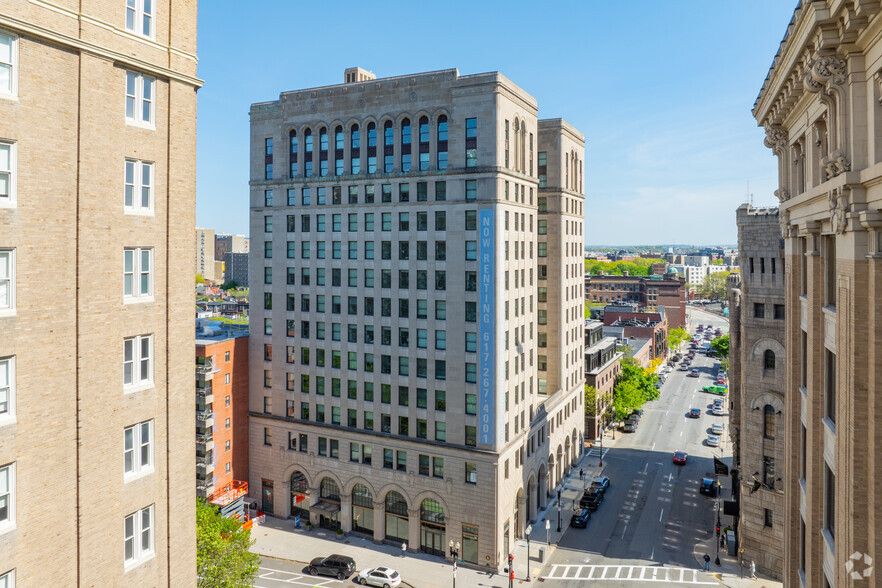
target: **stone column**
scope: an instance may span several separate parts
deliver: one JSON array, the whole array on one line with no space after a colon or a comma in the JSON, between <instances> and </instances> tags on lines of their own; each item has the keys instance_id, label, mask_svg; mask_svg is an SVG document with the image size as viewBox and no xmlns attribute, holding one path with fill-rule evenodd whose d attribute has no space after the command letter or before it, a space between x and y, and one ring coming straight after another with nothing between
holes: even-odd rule
<instances>
[{"instance_id":1,"label":"stone column","mask_svg":"<svg viewBox=\"0 0 882 588\"><path fill-rule=\"evenodd\" d=\"M547 488L548 474L547 472L544 476L540 476L539 480L538 489L538 506L540 510L545 509L547 505L548 492Z\"/></svg>"},{"instance_id":2,"label":"stone column","mask_svg":"<svg viewBox=\"0 0 882 588\"><path fill-rule=\"evenodd\" d=\"M319 501L320 488L317 486L309 488L309 499L308 497L310 508L309 520L313 526L318 526L319 522L319 514L315 512L312 508L312 506L316 505Z\"/></svg>"},{"instance_id":3,"label":"stone column","mask_svg":"<svg viewBox=\"0 0 882 588\"><path fill-rule=\"evenodd\" d=\"M341 528L345 534L352 531L352 501L351 494L341 495L341 503L340 505L341 509L338 516Z\"/></svg>"},{"instance_id":4,"label":"stone column","mask_svg":"<svg viewBox=\"0 0 882 588\"><path fill-rule=\"evenodd\" d=\"M516 537L521 537L524 535L524 531L526 524L526 520L528 513L526 509L526 504L527 500L525 495L521 495L517 498L518 520L517 528L515 530Z\"/></svg>"},{"instance_id":5,"label":"stone column","mask_svg":"<svg viewBox=\"0 0 882 588\"><path fill-rule=\"evenodd\" d=\"M374 512L374 544L382 544L385 536L385 501L373 501Z\"/></svg>"},{"instance_id":6,"label":"stone column","mask_svg":"<svg viewBox=\"0 0 882 588\"><path fill-rule=\"evenodd\" d=\"M409 536L408 541L408 551L412 553L418 553L420 549L420 508L408 509L409 520L408 531Z\"/></svg>"}]
</instances>

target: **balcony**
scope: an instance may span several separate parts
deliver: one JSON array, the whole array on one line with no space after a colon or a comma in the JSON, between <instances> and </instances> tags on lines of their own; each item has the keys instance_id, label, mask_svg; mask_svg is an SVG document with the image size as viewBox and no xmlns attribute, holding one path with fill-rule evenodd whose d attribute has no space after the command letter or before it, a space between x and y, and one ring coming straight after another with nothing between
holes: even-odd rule
<instances>
[{"instance_id":1,"label":"balcony","mask_svg":"<svg viewBox=\"0 0 882 588\"><path fill-rule=\"evenodd\" d=\"M203 381L211 381L214 373L221 371L214 364L213 358L197 358L196 369L196 375L198 380Z\"/></svg>"},{"instance_id":2,"label":"balcony","mask_svg":"<svg viewBox=\"0 0 882 588\"><path fill-rule=\"evenodd\" d=\"M209 476L214 470L213 459L212 452L199 455L197 452L196 462L197 470L197 476L204 477Z\"/></svg>"},{"instance_id":3,"label":"balcony","mask_svg":"<svg viewBox=\"0 0 882 588\"><path fill-rule=\"evenodd\" d=\"M213 404L213 389L210 385L205 387L197 387L196 392L197 398L201 399L203 404Z\"/></svg>"},{"instance_id":4,"label":"balcony","mask_svg":"<svg viewBox=\"0 0 882 588\"><path fill-rule=\"evenodd\" d=\"M197 408L196 415L196 419L199 424L206 428L211 428L214 424L214 420L215 414L212 410L206 409L201 409Z\"/></svg>"},{"instance_id":5,"label":"balcony","mask_svg":"<svg viewBox=\"0 0 882 588\"><path fill-rule=\"evenodd\" d=\"M211 451L214 447L213 436L209 429L209 433L197 433L196 437L197 447L197 451L202 452L207 452Z\"/></svg>"}]
</instances>

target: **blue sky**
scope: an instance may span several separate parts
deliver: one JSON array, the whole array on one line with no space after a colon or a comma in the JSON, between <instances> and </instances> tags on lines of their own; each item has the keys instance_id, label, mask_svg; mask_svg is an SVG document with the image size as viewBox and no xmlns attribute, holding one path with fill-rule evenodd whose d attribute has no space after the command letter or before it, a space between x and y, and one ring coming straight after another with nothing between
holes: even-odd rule
<instances>
[{"instance_id":1,"label":"blue sky","mask_svg":"<svg viewBox=\"0 0 882 588\"><path fill-rule=\"evenodd\" d=\"M564 117L585 134L586 243L628 245L667 243L718 244L737 242L733 210L748 197L748 182L756 205L776 204L777 164L750 112L796 4L795 0L741 0L732 3L703 0L588 0L539 4L532 2L446 2L442 11L420 2L398 2L262 0L245 4L228 0L203 0L199 6L199 76L206 81L198 96L197 225L219 231L248 234L248 111L251 103L276 99L281 91L341 83L345 67L359 65L382 77L455 67L464 74L498 70L538 99L540 118Z\"/></svg>"}]
</instances>

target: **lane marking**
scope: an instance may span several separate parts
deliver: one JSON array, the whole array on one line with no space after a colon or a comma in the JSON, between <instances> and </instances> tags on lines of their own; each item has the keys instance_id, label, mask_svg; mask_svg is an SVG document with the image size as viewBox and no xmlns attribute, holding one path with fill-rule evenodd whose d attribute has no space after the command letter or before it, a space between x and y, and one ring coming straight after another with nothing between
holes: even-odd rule
<instances>
[{"instance_id":1,"label":"lane marking","mask_svg":"<svg viewBox=\"0 0 882 588\"><path fill-rule=\"evenodd\" d=\"M627 524L625 524L625 525L622 532L621 538L623 539L627 528Z\"/></svg>"},{"instance_id":2,"label":"lane marking","mask_svg":"<svg viewBox=\"0 0 882 588\"><path fill-rule=\"evenodd\" d=\"M661 509L660 515L659 518L659 523L660 521L661 523L664 512L664 509Z\"/></svg>"},{"instance_id":3,"label":"lane marking","mask_svg":"<svg viewBox=\"0 0 882 588\"><path fill-rule=\"evenodd\" d=\"M650 556L650 560L654 560L654 547L653 549Z\"/></svg>"}]
</instances>

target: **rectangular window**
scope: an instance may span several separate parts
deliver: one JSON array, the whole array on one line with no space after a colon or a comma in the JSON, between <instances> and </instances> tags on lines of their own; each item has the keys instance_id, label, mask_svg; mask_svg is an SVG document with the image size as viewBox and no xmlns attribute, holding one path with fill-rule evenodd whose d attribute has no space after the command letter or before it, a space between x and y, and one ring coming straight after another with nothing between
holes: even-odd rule
<instances>
[{"instance_id":1,"label":"rectangular window","mask_svg":"<svg viewBox=\"0 0 882 588\"><path fill-rule=\"evenodd\" d=\"M825 348L825 415L831 422L836 423L837 400L836 363L836 355Z\"/></svg>"},{"instance_id":2,"label":"rectangular window","mask_svg":"<svg viewBox=\"0 0 882 588\"><path fill-rule=\"evenodd\" d=\"M144 125L153 126L155 113L154 93L155 79L138 72L126 71L126 108L125 113L127 122Z\"/></svg>"},{"instance_id":3,"label":"rectangular window","mask_svg":"<svg viewBox=\"0 0 882 588\"><path fill-rule=\"evenodd\" d=\"M11 420L15 415L15 382L14 357L0 358L0 424L5 420Z\"/></svg>"},{"instance_id":4,"label":"rectangular window","mask_svg":"<svg viewBox=\"0 0 882 588\"><path fill-rule=\"evenodd\" d=\"M465 122L466 124L466 140L465 144L466 150L466 168L473 168L477 166L477 118L467 118Z\"/></svg>"},{"instance_id":5,"label":"rectangular window","mask_svg":"<svg viewBox=\"0 0 882 588\"><path fill-rule=\"evenodd\" d=\"M477 196L476 184L476 180L465 180L465 196L466 200L476 200Z\"/></svg>"},{"instance_id":6,"label":"rectangular window","mask_svg":"<svg viewBox=\"0 0 882 588\"><path fill-rule=\"evenodd\" d=\"M466 241L465 244L466 245L465 252L465 260L477 260L477 241ZM542 245L542 243L539 244Z\"/></svg>"},{"instance_id":7,"label":"rectangular window","mask_svg":"<svg viewBox=\"0 0 882 588\"><path fill-rule=\"evenodd\" d=\"M126 0L125 25L126 30L145 37L153 38L154 34L154 28L153 24L154 20L153 0Z\"/></svg>"},{"instance_id":8,"label":"rectangular window","mask_svg":"<svg viewBox=\"0 0 882 588\"><path fill-rule=\"evenodd\" d=\"M435 421L435 440L443 442L446 441L446 422Z\"/></svg>"},{"instance_id":9,"label":"rectangular window","mask_svg":"<svg viewBox=\"0 0 882 588\"><path fill-rule=\"evenodd\" d=\"M149 558L153 553L153 506L151 505L125 517L124 524L124 560L126 566L134 565Z\"/></svg>"},{"instance_id":10,"label":"rectangular window","mask_svg":"<svg viewBox=\"0 0 882 588\"><path fill-rule=\"evenodd\" d=\"M779 320L784 320L785 316L785 306L782 304L774 304L774 319Z\"/></svg>"},{"instance_id":11,"label":"rectangular window","mask_svg":"<svg viewBox=\"0 0 882 588\"><path fill-rule=\"evenodd\" d=\"M754 303L754 318L764 318L764 303Z\"/></svg>"},{"instance_id":12,"label":"rectangular window","mask_svg":"<svg viewBox=\"0 0 882 588\"><path fill-rule=\"evenodd\" d=\"M835 516L836 504L835 500L836 496L835 489L835 476L825 462L824 467L825 476L824 481L824 527L829 533L835 539Z\"/></svg>"},{"instance_id":13,"label":"rectangular window","mask_svg":"<svg viewBox=\"0 0 882 588\"><path fill-rule=\"evenodd\" d=\"M152 335L143 335L124 339L124 388L128 389L150 385L153 381L153 366L152 362L153 352L153 340Z\"/></svg>"},{"instance_id":14,"label":"rectangular window","mask_svg":"<svg viewBox=\"0 0 882 588\"><path fill-rule=\"evenodd\" d=\"M18 38L0 31L0 95L4 95L15 96L17 92L17 62Z\"/></svg>"},{"instance_id":15,"label":"rectangular window","mask_svg":"<svg viewBox=\"0 0 882 588\"><path fill-rule=\"evenodd\" d=\"M130 299L143 298L152 296L153 274L153 248L125 248L124 253L124 299Z\"/></svg>"},{"instance_id":16,"label":"rectangular window","mask_svg":"<svg viewBox=\"0 0 882 588\"><path fill-rule=\"evenodd\" d=\"M124 428L124 473L127 477L153 470L153 420Z\"/></svg>"},{"instance_id":17,"label":"rectangular window","mask_svg":"<svg viewBox=\"0 0 882 588\"><path fill-rule=\"evenodd\" d=\"M0 530L4 527L13 525L15 522L15 496L16 492L15 477L15 464L13 463L0 467Z\"/></svg>"},{"instance_id":18,"label":"rectangular window","mask_svg":"<svg viewBox=\"0 0 882 588\"><path fill-rule=\"evenodd\" d=\"M836 307L836 277L837 271L836 248L836 236L824 236L824 250L823 254L825 285L825 306Z\"/></svg>"},{"instance_id":19,"label":"rectangular window","mask_svg":"<svg viewBox=\"0 0 882 588\"><path fill-rule=\"evenodd\" d=\"M468 484L477 484L477 467L475 463L467 462L465 464L465 482Z\"/></svg>"},{"instance_id":20,"label":"rectangular window","mask_svg":"<svg viewBox=\"0 0 882 588\"><path fill-rule=\"evenodd\" d=\"M138 160L126 159L124 163L124 210L128 213L152 213L154 198L153 194L154 178L154 170L153 163ZM3 153L3 144L0 144L0 201L2 201L4 184L3 177L4 158Z\"/></svg>"}]
</instances>

